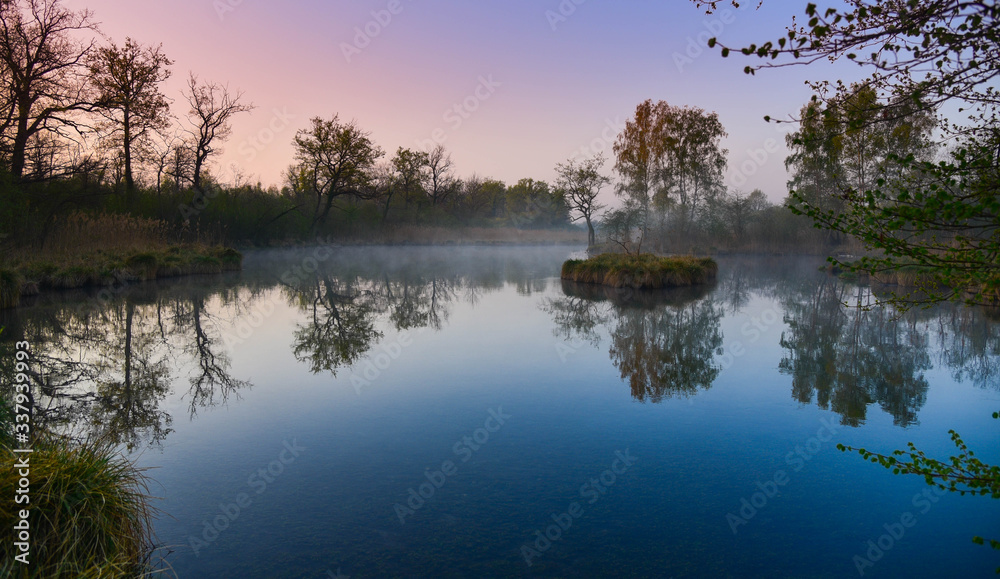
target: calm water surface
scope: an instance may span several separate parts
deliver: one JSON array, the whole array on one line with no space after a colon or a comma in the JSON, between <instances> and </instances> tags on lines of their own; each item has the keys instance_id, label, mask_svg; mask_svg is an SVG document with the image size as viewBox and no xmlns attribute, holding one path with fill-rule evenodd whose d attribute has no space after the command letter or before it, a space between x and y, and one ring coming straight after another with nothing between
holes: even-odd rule
<instances>
[{"instance_id":1,"label":"calm water surface","mask_svg":"<svg viewBox=\"0 0 1000 579\"><path fill-rule=\"evenodd\" d=\"M34 305L3 313L0 322L31 341L50 377L40 401L45 419L78 432L105 431L117 436L149 471L162 513L156 527L165 558L180 577L852 577L987 577L1000 565L998 553L971 543L973 535L1000 538L1000 500L933 494L920 478L898 476L836 449L837 442L887 452L911 442L941 458L954 454L947 431L955 427L983 460L1000 463L999 427L990 414L1000 408L1000 325L981 312L944 307L906 314L845 308L841 303L867 299L867 291L817 272L816 258L722 259L717 285L659 293L620 292L560 283L558 271L570 248L327 249L252 251L237 274L42 297Z\"/></svg>"}]
</instances>

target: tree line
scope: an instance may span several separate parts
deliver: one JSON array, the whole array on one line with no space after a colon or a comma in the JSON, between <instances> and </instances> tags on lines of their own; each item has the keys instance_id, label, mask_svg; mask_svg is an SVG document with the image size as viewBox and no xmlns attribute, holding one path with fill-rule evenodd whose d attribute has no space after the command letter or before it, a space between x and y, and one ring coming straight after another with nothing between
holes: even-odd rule
<instances>
[{"instance_id":1,"label":"tree line","mask_svg":"<svg viewBox=\"0 0 1000 579\"><path fill-rule=\"evenodd\" d=\"M652 100L641 102L613 144L612 157L573 158L557 164L554 183L525 177L512 184L481 176L459 177L449 152L441 145L427 151L400 147L390 156L366 130L336 114L313 118L293 136L294 157L280 186L262 187L237 170L229 184L211 172L237 116L255 108L242 92L190 73L182 95L187 113L175 119L162 87L173 63L159 46L147 46L128 38L121 45L101 35L90 10L70 10L58 0L16 0L0 6L0 157L0 244L37 244L72 211L127 213L166 221L180 234L240 243L313 238L317 235L350 235L401 225L463 225L527 228L586 226L589 242L628 251L797 250L829 251L850 243L873 250L857 267L874 270L916 265L933 272L953 296L988 302L999 288L994 259L996 220L996 96L988 82L996 68L994 8L944 4L926 12L904 7L887 11L878 3L843 14L810 8L808 27L776 42L740 49L747 56L798 61L841 54L841 44L859 49L845 56L882 71L860 84L814 82L815 95L800 111L797 130L788 135L789 196L773 205L764 192L731 190L724 183L728 152L720 145L727 134L716 113ZM910 58L892 64L857 55L882 39ZM913 17L923 28L860 35L852 26L863 21L871 31ZM955 101L972 111L967 123L953 123L937 115L938 108ZM923 81L913 77L933 54L942 66ZM606 187L613 187L620 205L610 211L597 200ZM937 23L963 20L945 37Z\"/></svg>"},{"instance_id":2,"label":"tree line","mask_svg":"<svg viewBox=\"0 0 1000 579\"><path fill-rule=\"evenodd\" d=\"M174 63L159 45L145 45L129 37L122 43L103 37L91 10L71 10L59 0L16 0L0 5L0 136L0 244L44 246L47 234L72 212L124 213L162 220L178 235L239 243L262 243L327 235L349 236L390 226L415 225L533 228L570 228L575 221L586 227L591 246L601 228L603 240L613 239L622 211L603 212L597 193L613 184L627 202L657 211L643 217L643 232L655 218L659 226L652 235L661 251L721 248L767 249L782 246L802 246L802 237L812 235L807 227L767 201L763 192L730 192L721 183L727 153L718 147L718 138L725 135L716 115L693 108L643 102L615 146L614 180L603 172L605 157L576 158L557 164L555 182L526 178L511 184L478 175L459 177L450 153L442 145L428 150L399 147L389 155L364 128L337 115L313 118L293 136L294 157L279 185L264 187L235 167L229 183L212 172L237 116L255 109L243 92L190 73L180 98L187 111L178 117L171 112L172 99L162 91Z\"/></svg>"}]
</instances>

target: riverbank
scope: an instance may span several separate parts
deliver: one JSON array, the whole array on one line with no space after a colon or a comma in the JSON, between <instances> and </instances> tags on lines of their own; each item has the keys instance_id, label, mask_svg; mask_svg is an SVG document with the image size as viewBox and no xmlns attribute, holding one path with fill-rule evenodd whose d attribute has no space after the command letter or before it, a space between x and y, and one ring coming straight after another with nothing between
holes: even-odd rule
<instances>
[{"instance_id":1,"label":"riverbank","mask_svg":"<svg viewBox=\"0 0 1000 579\"><path fill-rule=\"evenodd\" d=\"M233 248L195 244L179 244L127 249L103 249L87 251L76 254L64 252L17 256L0 268L0 308L16 307L23 296L37 295L40 291L113 286L118 284L195 274L210 274L241 270L243 255Z\"/></svg>"}]
</instances>

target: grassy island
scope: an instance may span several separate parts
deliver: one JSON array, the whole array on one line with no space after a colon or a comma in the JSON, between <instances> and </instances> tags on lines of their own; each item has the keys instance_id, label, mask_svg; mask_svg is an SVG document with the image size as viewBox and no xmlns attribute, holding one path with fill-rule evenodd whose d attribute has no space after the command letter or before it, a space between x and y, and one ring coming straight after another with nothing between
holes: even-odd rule
<instances>
[{"instance_id":1,"label":"grassy island","mask_svg":"<svg viewBox=\"0 0 1000 579\"><path fill-rule=\"evenodd\" d=\"M563 265L561 275L562 279L578 282L604 285L614 287L628 287L638 289L652 289L706 284L714 280L717 274L718 267L715 261L710 258L697 258L692 256L662 257L651 254L630 255L605 253L585 260L568 260Z\"/></svg>"}]
</instances>

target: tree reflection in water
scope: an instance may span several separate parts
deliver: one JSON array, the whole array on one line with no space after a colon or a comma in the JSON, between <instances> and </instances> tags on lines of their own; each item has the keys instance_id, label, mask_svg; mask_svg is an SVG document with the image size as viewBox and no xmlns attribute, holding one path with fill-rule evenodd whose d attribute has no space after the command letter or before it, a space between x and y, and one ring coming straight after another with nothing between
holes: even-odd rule
<instances>
[{"instance_id":1,"label":"tree reflection in water","mask_svg":"<svg viewBox=\"0 0 1000 579\"><path fill-rule=\"evenodd\" d=\"M607 328L611 341L609 354L623 381L628 381L632 396L639 401L659 402L664 398L689 395L710 387L722 368L715 359L722 342L720 323L723 313L717 302L705 296L711 291L708 286L651 291L641 291L564 281L562 285L564 297L547 300L542 307L554 318L557 334L570 339L581 339L596 345L600 342L599 327Z\"/></svg>"},{"instance_id":2,"label":"tree reflection in water","mask_svg":"<svg viewBox=\"0 0 1000 579\"><path fill-rule=\"evenodd\" d=\"M137 288L74 304L54 299L49 305L7 312L3 324L28 340L32 349L32 362L29 374L34 393L35 423L71 437L101 436L132 449L146 442L159 445L171 431L172 417L160 407L173 385L172 367L194 367L190 380L190 413L193 417L198 408L225 403L230 397L251 384L235 378L229 372L230 361L219 343L217 320L207 312L205 302L213 297L213 292L197 289L178 295L168 292L158 293L147 288Z\"/></svg>"},{"instance_id":3,"label":"tree reflection in water","mask_svg":"<svg viewBox=\"0 0 1000 579\"><path fill-rule=\"evenodd\" d=\"M599 344L605 334L610 340L609 356L637 400L656 402L672 396L686 396L710 387L721 369L715 361L722 343L720 323L724 308L729 315L755 314L754 301L775 300L783 311L784 331L775 336L783 350L778 370L792 377L791 395L796 401L836 411L844 424L858 426L868 418L868 408L875 403L903 427L916 423L929 387L926 374L936 363L951 370L956 381L968 380L980 387L1000 388L1000 325L997 314L948 304L901 314L891 309L864 307L870 303L873 291L815 271L815 265L785 260L732 260L724 265L715 288L690 288L659 292L645 292L563 282L563 296L546 300L542 307L554 320L556 335L566 340Z\"/></svg>"},{"instance_id":4,"label":"tree reflection in water","mask_svg":"<svg viewBox=\"0 0 1000 579\"><path fill-rule=\"evenodd\" d=\"M172 430L172 416L161 407L178 382L187 384L181 395L192 418L202 408L225 404L252 385L232 373L230 355L242 340L231 340L234 326L283 301L300 313L289 352L314 373L335 374L360 362L388 332L445 328L455 302L475 303L507 286L525 297L549 291L546 280L557 268L547 253L534 260L519 253L494 250L484 253L468 252L467 259L400 259L391 251L385 259L334 261L292 285L279 281L289 259L278 252L273 267L260 267L255 273L126 287L82 303L80 294L42 296L36 306L0 311L1 341L28 340L32 345L31 379L35 396L35 420L75 436L104 435L131 448L147 443L160 444ZM735 261L725 264L716 286L644 292L562 282L562 296L541 299L541 308L552 317L558 337L596 345L608 339L608 355L636 400L656 402L709 389L721 372L722 316L753 315L761 299L780 303L786 328L778 338L782 351L779 369L791 377L793 399L836 411L845 424L861 425L871 404L879 404L901 427L913 424L926 401L927 373L934 363L950 369L955 379L997 389L1000 366L1000 322L981 311L946 305L896 316L892 310L847 308L843 302L864 303L869 291L787 261ZM10 374L7 360L0 362L0 373Z\"/></svg>"},{"instance_id":5,"label":"tree reflection in water","mask_svg":"<svg viewBox=\"0 0 1000 579\"><path fill-rule=\"evenodd\" d=\"M815 400L820 407L831 409L840 414L842 423L857 426L866 420L868 405L877 403L901 427L916 422L918 410L925 404L928 383L923 373L932 367L929 353L927 332L914 315L900 316L893 310L881 307L867 307L871 293L865 288L846 285L832 278L824 278L820 283L801 293L788 295L785 301L785 321L789 329L781 335L781 345L786 351L779 365L780 371L791 375L793 398L807 404Z\"/></svg>"}]
</instances>

